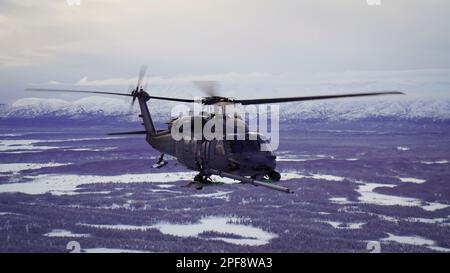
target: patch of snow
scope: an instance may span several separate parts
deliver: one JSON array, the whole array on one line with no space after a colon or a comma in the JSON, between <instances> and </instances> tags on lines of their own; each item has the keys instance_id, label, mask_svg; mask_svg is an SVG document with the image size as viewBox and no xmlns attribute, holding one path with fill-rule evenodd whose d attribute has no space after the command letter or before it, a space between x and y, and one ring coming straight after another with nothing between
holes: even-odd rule
<instances>
[{"instance_id":1,"label":"patch of snow","mask_svg":"<svg viewBox=\"0 0 450 273\"><path fill-rule=\"evenodd\" d=\"M383 238L380 240L387 241L391 241L396 242L402 244L407 244L421 246L433 246L435 245L435 241L418 236L400 236L389 233L388 234L387 232L388 236L387 238Z\"/></svg>"},{"instance_id":2,"label":"patch of snow","mask_svg":"<svg viewBox=\"0 0 450 273\"><path fill-rule=\"evenodd\" d=\"M107 225L94 224L90 224L80 223L79 225L83 226L96 228L101 229L108 229L119 230L130 231L128 230L135 231L145 231L153 228L155 227L150 225L146 226L127 225L123 224Z\"/></svg>"},{"instance_id":3,"label":"patch of snow","mask_svg":"<svg viewBox=\"0 0 450 273\"><path fill-rule=\"evenodd\" d=\"M299 155L287 154L287 152L282 152L281 155L277 156L277 161L282 162L302 162L318 160L323 159L335 159L335 157L330 155L321 155L323 154L315 155Z\"/></svg>"},{"instance_id":4,"label":"patch of snow","mask_svg":"<svg viewBox=\"0 0 450 273\"><path fill-rule=\"evenodd\" d=\"M422 164L430 165L435 164L446 164L450 162L447 160L439 160L437 161L421 161Z\"/></svg>"},{"instance_id":5,"label":"patch of snow","mask_svg":"<svg viewBox=\"0 0 450 273\"><path fill-rule=\"evenodd\" d=\"M420 206L425 210L428 211L434 211L442 209L444 209L450 206L450 205L439 203L438 203L430 202L432 203L426 202L428 204ZM420 200L417 201L421 202Z\"/></svg>"},{"instance_id":6,"label":"patch of snow","mask_svg":"<svg viewBox=\"0 0 450 273\"><path fill-rule=\"evenodd\" d=\"M323 215L329 215L332 213L326 212L318 212L318 214Z\"/></svg>"},{"instance_id":7,"label":"patch of snow","mask_svg":"<svg viewBox=\"0 0 450 273\"><path fill-rule=\"evenodd\" d=\"M369 215L376 215L379 219L390 222L397 223L398 223L400 219L399 218L386 215L379 214L369 213Z\"/></svg>"},{"instance_id":8,"label":"patch of snow","mask_svg":"<svg viewBox=\"0 0 450 273\"><path fill-rule=\"evenodd\" d=\"M165 184L156 185L159 187L162 188L170 188L175 186L176 185L166 184Z\"/></svg>"},{"instance_id":9,"label":"patch of snow","mask_svg":"<svg viewBox=\"0 0 450 273\"><path fill-rule=\"evenodd\" d=\"M3 133L5 134L0 134L0 137L12 137L21 136L24 134L16 133Z\"/></svg>"},{"instance_id":10,"label":"patch of snow","mask_svg":"<svg viewBox=\"0 0 450 273\"><path fill-rule=\"evenodd\" d=\"M313 174L311 177L311 178L320 180L337 181L339 182L344 180L346 178L332 175L318 174Z\"/></svg>"},{"instance_id":11,"label":"patch of snow","mask_svg":"<svg viewBox=\"0 0 450 273\"><path fill-rule=\"evenodd\" d=\"M24 151L20 150L22 151L12 151L0 152L3 154L22 154L39 153L45 151L43 150L30 150Z\"/></svg>"},{"instance_id":12,"label":"patch of snow","mask_svg":"<svg viewBox=\"0 0 450 273\"><path fill-rule=\"evenodd\" d=\"M150 191L155 193L160 192L175 193L181 193L180 191L176 191L165 189L151 189Z\"/></svg>"},{"instance_id":13,"label":"patch of snow","mask_svg":"<svg viewBox=\"0 0 450 273\"><path fill-rule=\"evenodd\" d=\"M365 223L357 222L359 223L347 223L335 221L321 221L321 222L329 224L334 228L337 229L361 229L362 227Z\"/></svg>"},{"instance_id":14,"label":"patch of snow","mask_svg":"<svg viewBox=\"0 0 450 273\"><path fill-rule=\"evenodd\" d=\"M64 149L64 151L109 151L118 149L118 147L104 147L102 148L72 148Z\"/></svg>"},{"instance_id":15,"label":"patch of snow","mask_svg":"<svg viewBox=\"0 0 450 273\"><path fill-rule=\"evenodd\" d=\"M0 152L21 151L27 151L31 150L40 151L54 149L66 148L70 149L72 147L62 146L50 146L46 144L64 142L90 141L115 139L119 139L124 137L117 137L113 136L115 137L83 138L57 139L50 140L38 139L29 139L7 140L0 140ZM37 144L44 144L46 145L35 145ZM108 148L116 148L114 147L105 147Z\"/></svg>"},{"instance_id":16,"label":"patch of snow","mask_svg":"<svg viewBox=\"0 0 450 273\"><path fill-rule=\"evenodd\" d=\"M203 238L199 236L203 232L211 231L219 233L223 233L236 235L243 238L227 238L222 236L203 239L209 240L219 240L234 244L256 246L268 244L273 239L279 236L275 234L250 225L238 224L232 223L239 220L239 218L229 217L207 217L201 219L199 223L183 224L176 224L163 222L153 225L144 226L126 225L101 225L81 224L83 225L98 228L124 230L136 230L145 231L151 229L158 229L161 233L174 236L183 237L192 237Z\"/></svg>"},{"instance_id":17,"label":"patch of snow","mask_svg":"<svg viewBox=\"0 0 450 273\"><path fill-rule=\"evenodd\" d=\"M393 206L397 205L402 206L416 206L428 211L433 211L450 207L446 204L436 203L432 202L426 203L419 199L413 198L396 196L392 195L383 194L374 192L374 189L381 187L395 187L395 185L389 184L368 183L364 183L358 186L357 191L360 194L359 201L364 203L380 205L387 206Z\"/></svg>"},{"instance_id":18,"label":"patch of snow","mask_svg":"<svg viewBox=\"0 0 450 273\"><path fill-rule=\"evenodd\" d=\"M46 143L46 141L42 140L32 139L28 139L30 140L0 140L0 152L8 151L21 150L43 150L56 149L61 147L55 146L36 146L33 144L42 143Z\"/></svg>"},{"instance_id":19,"label":"patch of snow","mask_svg":"<svg viewBox=\"0 0 450 273\"><path fill-rule=\"evenodd\" d=\"M330 155L326 155L318 154L320 155L315 155L315 157L320 158L325 158L334 159L335 157Z\"/></svg>"},{"instance_id":20,"label":"patch of snow","mask_svg":"<svg viewBox=\"0 0 450 273\"><path fill-rule=\"evenodd\" d=\"M48 167L55 167L69 165L72 163L2 163L4 164L0 164L0 173L10 173L8 172L16 173L20 172L24 170L33 170Z\"/></svg>"},{"instance_id":21,"label":"patch of snow","mask_svg":"<svg viewBox=\"0 0 450 273\"><path fill-rule=\"evenodd\" d=\"M305 175L297 173L292 172L290 173L282 173L281 175L281 179L284 180L299 179L306 178L310 178L319 180L338 181L340 182L344 180L346 178L337 176L324 174L319 174Z\"/></svg>"},{"instance_id":22,"label":"patch of snow","mask_svg":"<svg viewBox=\"0 0 450 273\"><path fill-rule=\"evenodd\" d=\"M421 184L426 182L427 181L423 179L413 178L404 178L400 177L398 178L402 181L400 182L407 182L412 183Z\"/></svg>"},{"instance_id":23,"label":"patch of snow","mask_svg":"<svg viewBox=\"0 0 450 273\"><path fill-rule=\"evenodd\" d=\"M450 252L450 248L441 247L437 246L427 246L427 248L440 252Z\"/></svg>"},{"instance_id":24,"label":"patch of snow","mask_svg":"<svg viewBox=\"0 0 450 273\"><path fill-rule=\"evenodd\" d=\"M121 249L111 248L88 248L86 249L82 249L81 252L86 253L148 253L150 252L138 250Z\"/></svg>"},{"instance_id":25,"label":"patch of snow","mask_svg":"<svg viewBox=\"0 0 450 273\"><path fill-rule=\"evenodd\" d=\"M0 216L11 215L21 215L21 214L10 212L0 212Z\"/></svg>"},{"instance_id":26,"label":"patch of snow","mask_svg":"<svg viewBox=\"0 0 450 273\"><path fill-rule=\"evenodd\" d=\"M73 233L70 231L62 229L55 229L50 232L43 235L47 237L74 237L78 238L85 237L90 237L90 234L81 234Z\"/></svg>"},{"instance_id":27,"label":"patch of snow","mask_svg":"<svg viewBox=\"0 0 450 273\"><path fill-rule=\"evenodd\" d=\"M426 202L417 198L405 197L398 196L378 193L373 191L377 188L382 187L388 187L392 188L397 185L390 184L368 183L360 181L354 181L359 184L356 190L359 193L358 202L350 202L347 198L343 197L334 197L327 199L335 204L344 205L352 204L360 202L363 203L379 205L384 206L402 206L419 207L427 211L434 211L446 208L450 206L450 205L434 202Z\"/></svg>"},{"instance_id":28,"label":"patch of snow","mask_svg":"<svg viewBox=\"0 0 450 273\"><path fill-rule=\"evenodd\" d=\"M333 198L329 198L329 202L330 201L333 203L343 205L353 204L354 202L349 201L346 197L331 197Z\"/></svg>"},{"instance_id":29,"label":"patch of snow","mask_svg":"<svg viewBox=\"0 0 450 273\"><path fill-rule=\"evenodd\" d=\"M306 159L294 158L278 157L276 158L277 162L303 162L312 160L316 160L314 159Z\"/></svg>"},{"instance_id":30,"label":"patch of snow","mask_svg":"<svg viewBox=\"0 0 450 273\"><path fill-rule=\"evenodd\" d=\"M229 194L233 192L231 191L218 191L218 192L203 194L198 194L190 195L193 197L200 198L204 198L221 199L226 201L230 201L230 197Z\"/></svg>"},{"instance_id":31,"label":"patch of snow","mask_svg":"<svg viewBox=\"0 0 450 273\"><path fill-rule=\"evenodd\" d=\"M25 177L33 180L30 182L2 184L0 186L0 193L13 192L19 192L32 195L50 193L54 195L66 195L81 194L77 191L76 193L77 187L85 184L104 183L155 183L153 182L161 183L174 182L182 180L191 180L195 173L195 172L173 172L169 173L158 173L136 174L128 174L112 176L80 175L74 175L70 174L66 175L58 174L59 175L54 174L31 176L25 176Z\"/></svg>"},{"instance_id":32,"label":"patch of snow","mask_svg":"<svg viewBox=\"0 0 450 273\"><path fill-rule=\"evenodd\" d=\"M411 222L415 222L431 224L435 224L445 226L450 226L450 219L446 218L422 218L408 217L410 218L405 218L405 220Z\"/></svg>"},{"instance_id":33,"label":"patch of snow","mask_svg":"<svg viewBox=\"0 0 450 273\"><path fill-rule=\"evenodd\" d=\"M239 220L235 218L223 217L208 217L200 220L200 223L196 223L187 225L178 224L162 223L155 225L162 233L182 237L196 237L200 234L206 231L212 231L220 233L228 233L247 238L225 238L221 237L213 238L207 238L213 240L222 240L234 244L256 246L268 244L271 239L278 237L276 234L265 231L259 228L248 225L229 223L230 221Z\"/></svg>"}]
</instances>

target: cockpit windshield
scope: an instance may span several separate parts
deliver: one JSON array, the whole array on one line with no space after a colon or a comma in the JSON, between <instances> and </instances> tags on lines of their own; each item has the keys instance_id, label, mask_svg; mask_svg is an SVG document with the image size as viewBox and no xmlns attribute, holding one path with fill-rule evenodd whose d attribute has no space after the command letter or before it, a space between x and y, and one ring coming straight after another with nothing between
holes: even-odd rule
<instances>
[{"instance_id":1,"label":"cockpit windshield","mask_svg":"<svg viewBox=\"0 0 450 273\"><path fill-rule=\"evenodd\" d=\"M251 152L271 152L273 151L271 147L270 142L264 135L254 132L248 132L244 135L234 134L227 134L226 149L233 154L237 154Z\"/></svg>"},{"instance_id":2,"label":"cockpit windshield","mask_svg":"<svg viewBox=\"0 0 450 273\"><path fill-rule=\"evenodd\" d=\"M267 147L265 146L270 144L267 141L260 139L256 140L232 140L228 141L231 152L236 154L248 152L257 152L266 150L268 149L261 149L263 144L263 147Z\"/></svg>"}]
</instances>

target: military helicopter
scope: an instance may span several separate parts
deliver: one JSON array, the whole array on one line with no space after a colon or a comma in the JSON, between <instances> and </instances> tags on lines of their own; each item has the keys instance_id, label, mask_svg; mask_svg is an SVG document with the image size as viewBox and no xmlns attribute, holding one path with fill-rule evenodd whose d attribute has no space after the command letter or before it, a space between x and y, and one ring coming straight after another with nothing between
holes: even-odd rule
<instances>
[{"instance_id":1,"label":"military helicopter","mask_svg":"<svg viewBox=\"0 0 450 273\"><path fill-rule=\"evenodd\" d=\"M242 117L235 115L227 115L223 112L204 113L171 119L168 123L168 129L156 129L147 104L148 100L161 100L185 103L199 103L212 106L216 109L223 108L228 105L246 105L267 104L352 97L405 94L397 91L391 91L330 95L272 98L240 99L218 96L210 85L205 86L197 85L208 95L198 100L170 97L153 96L149 94L141 84L146 72L146 66L141 66L136 86L131 93L123 93L83 90L48 89L32 88L24 89L28 91L90 93L108 95L126 96L132 98L132 106L137 99L140 109L139 116L143 122L144 130L138 131L111 133L108 135L120 135L145 134L148 144L161 153L159 160L153 165L154 169L163 167L168 163L163 159L166 154L176 158L178 162L190 169L198 172L189 186L194 185L196 189L201 189L206 185L212 184L209 176L213 175L233 179L245 184L260 186L287 193L293 193L289 188L273 183L279 181L281 177L280 173L276 171L276 156L271 149L261 149L261 145L267 145L267 137L256 132L250 132L246 123ZM245 135L244 140L235 139L230 141L225 137L218 139L205 139L205 137L176 140L172 137L172 130L181 128L187 119L193 123L197 120L203 123L216 119L243 126ZM225 129L222 134L227 134ZM253 135L253 141L249 136Z\"/></svg>"}]
</instances>

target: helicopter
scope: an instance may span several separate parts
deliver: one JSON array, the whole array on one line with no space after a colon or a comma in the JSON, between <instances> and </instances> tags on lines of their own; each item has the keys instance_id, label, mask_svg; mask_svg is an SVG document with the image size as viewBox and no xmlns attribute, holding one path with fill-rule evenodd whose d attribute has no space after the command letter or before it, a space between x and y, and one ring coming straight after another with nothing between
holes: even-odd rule
<instances>
[{"instance_id":1,"label":"helicopter","mask_svg":"<svg viewBox=\"0 0 450 273\"><path fill-rule=\"evenodd\" d=\"M164 159L165 154L176 158L179 163L191 170L198 172L188 186L194 185L196 189L201 189L205 186L215 183L210 180L211 175L233 179L245 184L263 187L287 193L294 193L289 188L273 183L281 180L281 175L276 169L276 156L268 144L268 140L264 135L257 132L251 132L244 119L238 115L226 115L225 106L268 104L353 97L388 95L399 95L405 93L397 91L388 91L327 95L291 97L244 99L238 99L216 95L213 86L197 84L208 96L197 99L190 99L171 97L154 96L149 94L141 84L146 73L147 67L141 66L136 87L129 93L123 93L85 90L26 88L27 91L89 93L105 95L126 96L131 98L131 106L137 101L140 109L139 115L145 130L125 132L109 133L109 135L125 135L144 134L149 145L161 153L153 168L162 168L168 163ZM203 112L199 114L173 118L167 123L167 129L156 129L147 102L151 100L160 100L187 103L198 103L224 110L211 113ZM182 128L187 124L193 124L198 121L204 124L209 121L218 121L218 118L224 124L236 124L244 129L241 133L242 141L239 137L229 140L228 130L223 130L221 138L208 139L202 136L196 138L174 139L173 132L181 128L190 130L194 128ZM234 136L239 133L233 131ZM261 149L262 145L266 149Z\"/></svg>"}]
</instances>

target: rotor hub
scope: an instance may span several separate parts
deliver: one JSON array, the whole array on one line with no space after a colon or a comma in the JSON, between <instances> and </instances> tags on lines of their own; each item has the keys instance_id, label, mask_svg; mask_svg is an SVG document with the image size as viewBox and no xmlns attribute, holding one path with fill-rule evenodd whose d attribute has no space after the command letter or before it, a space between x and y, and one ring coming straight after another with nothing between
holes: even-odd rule
<instances>
[{"instance_id":1,"label":"rotor hub","mask_svg":"<svg viewBox=\"0 0 450 273\"><path fill-rule=\"evenodd\" d=\"M234 99L226 97L216 96L212 96L208 97L202 98L201 103L205 105L210 105L222 103L231 104L235 103Z\"/></svg>"}]
</instances>

